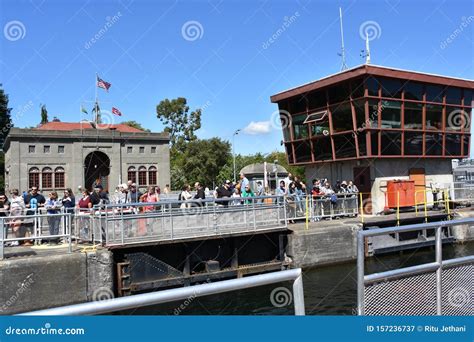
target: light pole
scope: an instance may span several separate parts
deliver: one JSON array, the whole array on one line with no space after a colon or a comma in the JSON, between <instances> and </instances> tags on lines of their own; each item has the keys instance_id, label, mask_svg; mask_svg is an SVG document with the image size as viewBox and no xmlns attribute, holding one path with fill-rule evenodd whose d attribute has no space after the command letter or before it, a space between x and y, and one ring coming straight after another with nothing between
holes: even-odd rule
<instances>
[{"instance_id":1,"label":"light pole","mask_svg":"<svg viewBox=\"0 0 474 342\"><path fill-rule=\"evenodd\" d=\"M235 150L235 136L238 135L241 130L242 129L237 129L233 134L232 148L233 150L233 181L236 182L236 167Z\"/></svg>"}]
</instances>

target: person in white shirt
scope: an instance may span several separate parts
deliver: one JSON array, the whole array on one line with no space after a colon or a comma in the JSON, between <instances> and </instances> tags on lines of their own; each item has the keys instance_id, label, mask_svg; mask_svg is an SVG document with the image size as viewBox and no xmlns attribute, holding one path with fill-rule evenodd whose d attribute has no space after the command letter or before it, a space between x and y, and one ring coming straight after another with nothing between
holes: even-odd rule
<instances>
[{"instance_id":1,"label":"person in white shirt","mask_svg":"<svg viewBox=\"0 0 474 342\"><path fill-rule=\"evenodd\" d=\"M179 200L182 201L180 208L189 208L190 206L190 204L185 202L188 201L193 197L190 191L191 189L190 185L185 185L182 189L182 191L179 196Z\"/></svg>"}]
</instances>

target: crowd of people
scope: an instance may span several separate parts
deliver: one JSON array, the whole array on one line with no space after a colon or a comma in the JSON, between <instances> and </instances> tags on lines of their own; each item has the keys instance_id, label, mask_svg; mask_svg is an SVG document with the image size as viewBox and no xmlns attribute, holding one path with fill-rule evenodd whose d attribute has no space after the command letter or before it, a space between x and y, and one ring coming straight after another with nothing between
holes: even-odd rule
<instances>
[{"instance_id":1,"label":"crowd of people","mask_svg":"<svg viewBox=\"0 0 474 342\"><path fill-rule=\"evenodd\" d=\"M59 234L61 218L58 214L62 212L89 211L92 207L109 204L144 203L156 203L165 198L170 198L171 190L167 183L162 193L160 186L150 186L142 193L135 183L131 181L118 185L112 194L108 193L97 180L93 185L92 193L83 187L78 187L77 197L70 188L64 190L62 197L55 191L50 191L46 199L39 191L38 187L33 187L27 192L20 193L18 189L11 190L9 199L5 193L0 193L0 217L10 216L7 226L15 238L27 238L33 234L34 221L26 217L40 213L46 213L49 227L49 235L54 236ZM287 201L295 203L298 211L303 213L304 209L303 197L310 194L313 198L328 198L332 201L336 199L338 194L354 194L358 192L356 185L351 181L337 181L333 187L327 179L314 179L310 188L297 176L293 176L290 172L285 178L280 180L277 188L273 191L261 181L254 182L254 189L245 174L241 173L237 182L226 181L220 186L216 187L212 193L209 189L198 182L194 183L194 189L188 184L184 185L178 195L181 208L186 208L196 204L202 205L201 200L208 198L215 198L217 204L224 206L250 204L252 197L263 197L273 195L283 196ZM13 240L12 245L24 244L31 245L31 240L23 239L19 242ZM154 210L155 206L142 205L139 210L150 211ZM60 239L50 239L48 243L57 244ZM258 198L255 200L260 203L272 199Z\"/></svg>"}]
</instances>

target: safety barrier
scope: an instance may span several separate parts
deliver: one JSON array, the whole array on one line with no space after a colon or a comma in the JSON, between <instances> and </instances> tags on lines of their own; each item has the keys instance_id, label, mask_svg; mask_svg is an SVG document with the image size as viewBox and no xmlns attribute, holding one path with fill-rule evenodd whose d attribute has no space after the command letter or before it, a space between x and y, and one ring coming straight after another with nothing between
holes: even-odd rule
<instances>
[{"instance_id":1,"label":"safety barrier","mask_svg":"<svg viewBox=\"0 0 474 342\"><path fill-rule=\"evenodd\" d=\"M30 215L15 215L13 211L9 217L0 217L0 259L4 259L4 251L7 243L11 246L21 241L28 243L32 243L39 244L46 241L61 241L68 244L68 251L71 252L71 225L72 213L44 214L34 212Z\"/></svg>"},{"instance_id":2,"label":"safety barrier","mask_svg":"<svg viewBox=\"0 0 474 342\"><path fill-rule=\"evenodd\" d=\"M323 219L332 219L340 217L354 217L358 215L358 193L349 193L347 194L337 194L333 197L329 196L314 196L310 195L292 196L286 196L285 198L287 205L287 220L291 221L300 219L304 219L309 222L319 221Z\"/></svg>"},{"instance_id":3,"label":"safety barrier","mask_svg":"<svg viewBox=\"0 0 474 342\"><path fill-rule=\"evenodd\" d=\"M299 267L298 269L286 270L264 274L240 278L178 288L117 298L101 301L90 302L68 306L49 309L26 313L21 315L40 316L69 315L96 315L108 313L121 310L134 309L145 306L154 305L175 301L239 290L272 284L287 281L293 281L293 299L295 315L305 315L304 293L302 275L302 271Z\"/></svg>"},{"instance_id":4,"label":"safety barrier","mask_svg":"<svg viewBox=\"0 0 474 342\"><path fill-rule=\"evenodd\" d=\"M460 225L474 225L474 219L466 219L427 223L395 227L359 231L357 243L358 315L474 315L473 291L474 285L474 255L447 260L443 260L442 253L442 240L445 236L445 228ZM365 274L365 254L366 239L371 237L417 231L424 232L430 230L435 230L435 260L428 263L371 274Z\"/></svg>"}]
</instances>

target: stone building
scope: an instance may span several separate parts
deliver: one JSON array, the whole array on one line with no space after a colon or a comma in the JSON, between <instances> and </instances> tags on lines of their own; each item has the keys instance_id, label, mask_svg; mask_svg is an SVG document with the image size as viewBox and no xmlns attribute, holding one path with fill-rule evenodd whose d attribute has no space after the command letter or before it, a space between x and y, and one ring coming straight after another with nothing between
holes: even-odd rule
<instances>
[{"instance_id":1,"label":"stone building","mask_svg":"<svg viewBox=\"0 0 474 342\"><path fill-rule=\"evenodd\" d=\"M22 191L37 185L42 191L56 190L60 191L66 188L76 189L81 186L91 189L93 184L99 180L105 190L113 191L118 184L131 180L141 188L151 185L158 185L163 188L170 180L169 135L165 133L149 133L123 124L99 125L95 128L88 122L51 122L32 129L11 128L3 147L5 154L5 191L16 188Z\"/></svg>"}]
</instances>

